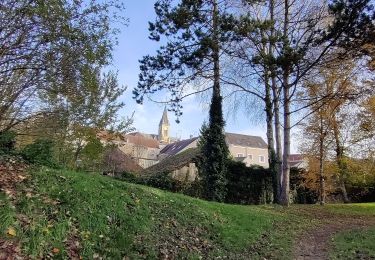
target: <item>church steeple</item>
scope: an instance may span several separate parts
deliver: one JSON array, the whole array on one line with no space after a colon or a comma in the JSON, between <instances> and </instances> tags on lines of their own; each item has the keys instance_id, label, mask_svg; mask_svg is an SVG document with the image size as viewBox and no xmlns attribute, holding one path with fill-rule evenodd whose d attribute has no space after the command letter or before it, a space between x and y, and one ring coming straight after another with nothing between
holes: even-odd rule
<instances>
[{"instance_id":1,"label":"church steeple","mask_svg":"<svg viewBox=\"0 0 375 260\"><path fill-rule=\"evenodd\" d=\"M164 111L162 117L160 121L159 126L164 124L169 126L169 122L168 118L167 111L166 107L164 107Z\"/></svg>"},{"instance_id":2,"label":"church steeple","mask_svg":"<svg viewBox=\"0 0 375 260\"><path fill-rule=\"evenodd\" d=\"M168 118L167 111L166 107L165 106L164 111L162 117L159 124L159 135L158 137L159 141L163 142L168 143L170 142L169 133L169 126L170 126Z\"/></svg>"}]
</instances>

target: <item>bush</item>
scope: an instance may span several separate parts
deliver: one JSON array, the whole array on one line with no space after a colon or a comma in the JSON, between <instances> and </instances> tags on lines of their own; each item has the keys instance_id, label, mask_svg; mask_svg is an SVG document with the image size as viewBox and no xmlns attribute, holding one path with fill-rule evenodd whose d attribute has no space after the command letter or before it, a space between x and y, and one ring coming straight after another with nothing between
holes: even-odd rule
<instances>
[{"instance_id":1,"label":"bush","mask_svg":"<svg viewBox=\"0 0 375 260\"><path fill-rule=\"evenodd\" d=\"M303 169L292 167L290 170L290 186L291 190L294 195L293 197L293 201L294 203L303 204L313 204L317 203L319 198L319 194L314 190L308 188L305 184L307 181L305 177L306 171Z\"/></svg>"},{"instance_id":2,"label":"bush","mask_svg":"<svg viewBox=\"0 0 375 260\"><path fill-rule=\"evenodd\" d=\"M257 204L268 203L272 202L272 177L270 171L260 166L255 166L247 167L244 163L231 160L228 164L228 169L227 178L228 182L227 187L228 192L226 197L225 202L229 203L250 204Z\"/></svg>"},{"instance_id":3,"label":"bush","mask_svg":"<svg viewBox=\"0 0 375 260\"><path fill-rule=\"evenodd\" d=\"M54 145L52 141L51 140L43 139L38 139L33 143L25 146L22 151L21 153L24 159L34 164L47 166L52 167L56 167L57 165L55 161L54 162L53 151Z\"/></svg>"},{"instance_id":4,"label":"bush","mask_svg":"<svg viewBox=\"0 0 375 260\"><path fill-rule=\"evenodd\" d=\"M16 133L12 131L6 131L4 132L0 132L0 154L9 154L14 152L15 148L16 140L15 141L16 135Z\"/></svg>"},{"instance_id":5,"label":"bush","mask_svg":"<svg viewBox=\"0 0 375 260\"><path fill-rule=\"evenodd\" d=\"M162 173L154 174L147 176L138 176L134 174L126 172L124 172L119 176L114 177L128 182L139 184L161 189L173 192L184 193L182 194L188 195L194 197L202 198L202 189L200 181L195 181L191 183L189 182L185 182L177 180L171 177L169 173L166 172Z\"/></svg>"},{"instance_id":6,"label":"bush","mask_svg":"<svg viewBox=\"0 0 375 260\"><path fill-rule=\"evenodd\" d=\"M268 203L272 202L272 177L270 171L259 166L247 167L243 162L236 162L232 160L228 162L228 171L226 177L228 180L226 188L228 192L223 202L242 204L255 204ZM154 174L147 176L138 176L124 172L119 178L125 181L149 186L169 191L182 193L193 197L204 198L203 194L202 180L198 178L196 181L192 182L180 181L172 178L168 172Z\"/></svg>"}]
</instances>

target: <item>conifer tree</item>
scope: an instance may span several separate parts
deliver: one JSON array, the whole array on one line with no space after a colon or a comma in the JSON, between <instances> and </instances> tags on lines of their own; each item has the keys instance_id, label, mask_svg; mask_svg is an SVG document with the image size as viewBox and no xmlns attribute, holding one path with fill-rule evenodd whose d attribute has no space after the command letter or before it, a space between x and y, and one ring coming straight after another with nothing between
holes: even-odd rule
<instances>
[{"instance_id":1,"label":"conifer tree","mask_svg":"<svg viewBox=\"0 0 375 260\"><path fill-rule=\"evenodd\" d=\"M140 62L141 71L137 88L133 90L134 98L141 104L145 96L160 90L166 90L172 95L168 103L179 118L182 108L181 104L186 88L197 82L207 86L204 90L212 89L212 96L209 117L209 124L203 135L207 138L202 146L202 156L201 171L205 184L205 194L207 199L221 201L225 199L225 184L226 164L228 156L228 148L225 142L224 123L222 112L222 102L220 81L220 56L226 54L223 47L230 39L232 17L225 13L225 1L221 2L220 10L216 0L204 1L181 0L175 6L171 0L161 0L156 2L155 7L157 18L155 23L150 23L150 38L158 42L162 36L169 38L167 44L159 49L155 56L145 56Z\"/></svg>"}]
</instances>

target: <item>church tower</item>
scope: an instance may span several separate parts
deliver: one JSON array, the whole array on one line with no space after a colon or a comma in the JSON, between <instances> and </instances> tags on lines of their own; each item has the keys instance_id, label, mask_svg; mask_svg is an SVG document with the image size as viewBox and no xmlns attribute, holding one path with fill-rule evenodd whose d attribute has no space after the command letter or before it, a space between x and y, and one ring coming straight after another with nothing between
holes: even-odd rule
<instances>
[{"instance_id":1,"label":"church tower","mask_svg":"<svg viewBox=\"0 0 375 260\"><path fill-rule=\"evenodd\" d=\"M159 124L159 134L158 138L160 142L167 143L171 142L170 141L169 134L169 128L170 126L168 118L167 111L167 110L165 106L164 111L162 117Z\"/></svg>"}]
</instances>

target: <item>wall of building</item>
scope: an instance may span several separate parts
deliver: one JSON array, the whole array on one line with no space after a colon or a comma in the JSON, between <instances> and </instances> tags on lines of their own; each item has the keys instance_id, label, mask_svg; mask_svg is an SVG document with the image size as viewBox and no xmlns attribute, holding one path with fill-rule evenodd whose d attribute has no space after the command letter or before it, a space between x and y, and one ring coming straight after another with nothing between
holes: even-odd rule
<instances>
[{"instance_id":1,"label":"wall of building","mask_svg":"<svg viewBox=\"0 0 375 260\"><path fill-rule=\"evenodd\" d=\"M130 156L137 163L143 168L147 168L157 163L158 162L158 158L157 157L159 153L160 150L158 148L154 148L146 147L144 146L131 143L124 143L120 145L119 144L119 149L126 154Z\"/></svg>"},{"instance_id":2,"label":"wall of building","mask_svg":"<svg viewBox=\"0 0 375 260\"><path fill-rule=\"evenodd\" d=\"M245 157L244 162L247 166L254 165L259 165L264 167L267 168L269 167L268 160L268 153L267 149L256 148L241 146L234 145L230 144L229 146L229 150L231 154L234 158L239 157Z\"/></svg>"},{"instance_id":3,"label":"wall of building","mask_svg":"<svg viewBox=\"0 0 375 260\"><path fill-rule=\"evenodd\" d=\"M184 182L191 182L195 181L198 175L198 170L195 164L196 163L189 163L189 164L179 169L174 170L171 174L170 176L174 179Z\"/></svg>"},{"instance_id":4,"label":"wall of building","mask_svg":"<svg viewBox=\"0 0 375 260\"><path fill-rule=\"evenodd\" d=\"M141 167L145 169L146 168L150 167L158 163L160 161L156 160L141 158L134 158L135 162L136 160L137 162Z\"/></svg>"}]
</instances>

